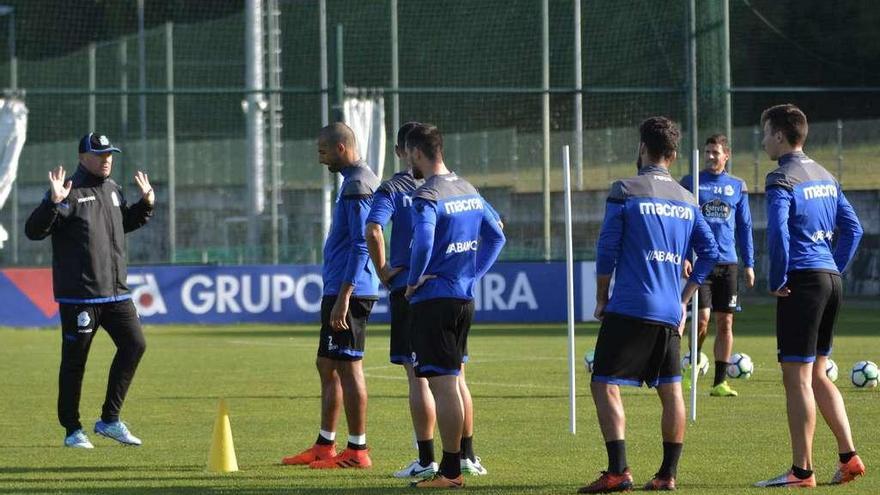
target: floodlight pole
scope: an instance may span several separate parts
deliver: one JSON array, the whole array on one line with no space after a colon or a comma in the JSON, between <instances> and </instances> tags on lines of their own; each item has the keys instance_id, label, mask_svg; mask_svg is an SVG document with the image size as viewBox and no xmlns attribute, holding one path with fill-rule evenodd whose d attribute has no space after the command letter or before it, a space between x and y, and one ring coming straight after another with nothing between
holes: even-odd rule
<instances>
[{"instance_id":1,"label":"floodlight pole","mask_svg":"<svg viewBox=\"0 0 880 495\"><path fill-rule=\"evenodd\" d=\"M722 34L723 38L722 43L722 76L724 87L724 117L725 133L732 149L733 141L731 90L731 75L730 52L730 29L729 0L722 0L722 17L723 21ZM731 154L727 164L728 173L733 173L733 166L734 156Z\"/></svg>"},{"instance_id":2,"label":"floodlight pole","mask_svg":"<svg viewBox=\"0 0 880 495\"><path fill-rule=\"evenodd\" d=\"M327 35L327 13L326 0L319 0L319 19L320 65L321 109L321 117L322 127L329 125L330 106L329 101L329 79ZM332 186L330 174L326 172L322 169L321 175L322 197L322 214L321 221L322 245L329 234L332 210Z\"/></svg>"},{"instance_id":3,"label":"floodlight pole","mask_svg":"<svg viewBox=\"0 0 880 495\"><path fill-rule=\"evenodd\" d=\"M549 37L549 0L542 0L542 7L542 115L543 155L543 255L544 260L549 260L551 256L551 200L550 177L550 86Z\"/></svg>"},{"instance_id":4,"label":"floodlight pole","mask_svg":"<svg viewBox=\"0 0 880 495\"><path fill-rule=\"evenodd\" d=\"M576 182L578 191L583 190L584 185L583 164L583 104L582 81L582 37L581 14L581 0L574 0L574 81L575 85L574 104L574 137L573 142L574 146L575 160Z\"/></svg>"}]
</instances>

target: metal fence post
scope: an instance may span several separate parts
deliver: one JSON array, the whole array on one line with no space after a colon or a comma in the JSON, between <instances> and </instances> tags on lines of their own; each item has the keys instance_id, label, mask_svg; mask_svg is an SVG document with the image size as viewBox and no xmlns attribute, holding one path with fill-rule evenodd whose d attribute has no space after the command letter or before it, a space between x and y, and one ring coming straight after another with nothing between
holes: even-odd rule
<instances>
[{"instance_id":1,"label":"metal fence post","mask_svg":"<svg viewBox=\"0 0 880 495\"><path fill-rule=\"evenodd\" d=\"M168 224L169 262L176 263L176 156L175 121L173 50L173 22L169 21L165 23L165 39L166 88L169 92L166 96L166 112L167 116L166 129L167 156L168 166L167 174L168 202Z\"/></svg>"}]
</instances>

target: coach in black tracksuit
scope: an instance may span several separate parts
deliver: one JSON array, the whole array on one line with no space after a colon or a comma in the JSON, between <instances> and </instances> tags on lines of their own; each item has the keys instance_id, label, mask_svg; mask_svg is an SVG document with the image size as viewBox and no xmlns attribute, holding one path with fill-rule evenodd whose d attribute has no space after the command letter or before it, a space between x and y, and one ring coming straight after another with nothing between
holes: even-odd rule
<instances>
[{"instance_id":1,"label":"coach in black tracksuit","mask_svg":"<svg viewBox=\"0 0 880 495\"><path fill-rule=\"evenodd\" d=\"M44 199L27 220L25 229L28 239L40 240L52 235L54 296L60 307L63 338L59 383L58 414L60 423L66 428L68 437L76 432L91 447L81 430L79 411L81 387L87 357L95 330L100 326L108 332L117 349L112 365L100 422L104 425L119 424L119 412L145 347L145 342L139 319L126 283L127 273L125 234L143 226L152 215L155 196L146 174L138 171L135 178L143 197L131 206L125 200L120 186L110 178L113 154L120 151L104 136L91 133L83 137L79 146L79 165L75 173L65 182L65 172L61 166L49 172L50 188ZM123 442L114 435L108 435L96 425L96 432Z\"/></svg>"}]
</instances>

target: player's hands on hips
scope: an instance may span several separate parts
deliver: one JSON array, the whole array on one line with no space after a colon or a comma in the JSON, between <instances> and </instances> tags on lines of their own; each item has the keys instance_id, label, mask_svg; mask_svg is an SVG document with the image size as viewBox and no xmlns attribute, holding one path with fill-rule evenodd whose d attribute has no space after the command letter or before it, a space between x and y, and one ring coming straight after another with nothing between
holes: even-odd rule
<instances>
[{"instance_id":1,"label":"player's hands on hips","mask_svg":"<svg viewBox=\"0 0 880 495\"><path fill-rule=\"evenodd\" d=\"M330 325L333 330L336 331L348 330L349 328L346 318L349 308L349 300L345 297L337 297L330 314Z\"/></svg>"},{"instance_id":2,"label":"player's hands on hips","mask_svg":"<svg viewBox=\"0 0 880 495\"><path fill-rule=\"evenodd\" d=\"M596 305L594 312L594 316L597 320L602 321L604 317L605 310L608 301L606 300L603 301L597 300Z\"/></svg>"},{"instance_id":3,"label":"player's hands on hips","mask_svg":"<svg viewBox=\"0 0 880 495\"><path fill-rule=\"evenodd\" d=\"M423 274L418 280L416 285L408 285L406 289L405 296L409 300L419 288L427 281L436 278L436 275Z\"/></svg>"},{"instance_id":4,"label":"player's hands on hips","mask_svg":"<svg viewBox=\"0 0 880 495\"><path fill-rule=\"evenodd\" d=\"M150 184L147 174L141 171L137 171L135 177L135 181L139 187L141 191L143 199L150 205L153 205L155 201L155 194L151 185Z\"/></svg>"},{"instance_id":5,"label":"player's hands on hips","mask_svg":"<svg viewBox=\"0 0 880 495\"><path fill-rule=\"evenodd\" d=\"M683 276L684 278L688 278L690 277L693 270L693 268L692 263L688 260L684 260L683 265Z\"/></svg>"},{"instance_id":6,"label":"player's hands on hips","mask_svg":"<svg viewBox=\"0 0 880 495\"><path fill-rule=\"evenodd\" d=\"M70 192L72 187L72 180L65 180L66 173L61 164L56 169L50 170L48 175L50 184L50 199L55 205L66 199Z\"/></svg>"},{"instance_id":7,"label":"player's hands on hips","mask_svg":"<svg viewBox=\"0 0 880 495\"><path fill-rule=\"evenodd\" d=\"M390 287L392 279L399 273L403 270L403 267L390 267L387 264L377 270L377 274L380 280L385 286Z\"/></svg>"},{"instance_id":8,"label":"player's hands on hips","mask_svg":"<svg viewBox=\"0 0 880 495\"><path fill-rule=\"evenodd\" d=\"M753 267L746 267L744 272L744 276L745 282L747 287L750 288L754 287L755 283L755 275Z\"/></svg>"},{"instance_id":9,"label":"player's hands on hips","mask_svg":"<svg viewBox=\"0 0 880 495\"><path fill-rule=\"evenodd\" d=\"M787 287L782 287L782 288L776 291L770 291L771 295L773 295L777 297L787 297L791 294L791 290Z\"/></svg>"}]
</instances>

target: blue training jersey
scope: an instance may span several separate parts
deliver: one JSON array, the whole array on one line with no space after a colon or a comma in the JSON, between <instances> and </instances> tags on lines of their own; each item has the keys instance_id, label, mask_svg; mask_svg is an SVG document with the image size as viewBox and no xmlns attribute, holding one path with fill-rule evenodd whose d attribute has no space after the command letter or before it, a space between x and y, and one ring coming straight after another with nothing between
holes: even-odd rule
<instances>
[{"instance_id":1,"label":"blue training jersey","mask_svg":"<svg viewBox=\"0 0 880 495\"><path fill-rule=\"evenodd\" d=\"M749 205L747 185L743 180L724 171L720 175L704 169L699 175L699 188L698 201L703 217L708 224L718 245L719 255L718 264L738 264L737 247L744 266L754 267L754 257L751 215ZM681 185L692 192L693 181L691 175L686 175L681 181Z\"/></svg>"},{"instance_id":2,"label":"blue training jersey","mask_svg":"<svg viewBox=\"0 0 880 495\"><path fill-rule=\"evenodd\" d=\"M505 242L505 238L498 223L497 213L491 213L485 201L471 184L454 173L432 176L413 194L413 243L408 284L416 286L421 275L430 275L436 277L426 281L415 293L409 302L414 303L437 298L473 299L473 289L475 280L483 276L496 260Z\"/></svg>"},{"instance_id":3,"label":"blue training jersey","mask_svg":"<svg viewBox=\"0 0 880 495\"><path fill-rule=\"evenodd\" d=\"M323 293L326 297L340 293L342 283L350 283L354 285L354 296L369 298L378 297L379 281L375 270L370 260L365 235L365 230L367 218L379 180L367 165L361 162L341 170L344 179L339 189L329 234L323 249Z\"/></svg>"},{"instance_id":4,"label":"blue training jersey","mask_svg":"<svg viewBox=\"0 0 880 495\"><path fill-rule=\"evenodd\" d=\"M718 248L710 229L700 212L693 195L677 183L662 166L648 165L641 168L638 176L614 182L606 202L606 211L597 246L597 275L615 275L613 291L605 312L618 314L677 327L681 321L682 262L693 248L698 256L689 280L701 285L718 259Z\"/></svg>"},{"instance_id":5,"label":"blue training jersey","mask_svg":"<svg viewBox=\"0 0 880 495\"><path fill-rule=\"evenodd\" d=\"M425 181L414 179L411 169L407 169L396 174L390 179L380 185L373 198L373 203L366 221L386 228L390 220L393 224L390 241L390 251L386 263L393 268L404 268L391 279L391 291L405 288L409 274L410 254L410 248L412 240L412 194Z\"/></svg>"},{"instance_id":6,"label":"blue training jersey","mask_svg":"<svg viewBox=\"0 0 880 495\"><path fill-rule=\"evenodd\" d=\"M779 167L767 175L766 182L767 219L767 240L770 259L769 288L774 291L783 288L787 282L787 274L792 271L813 270L835 273L843 273L853 258L863 233L858 217L833 175L802 152L795 152L779 157ZM836 237L836 246L832 248L832 242Z\"/></svg>"}]
</instances>

